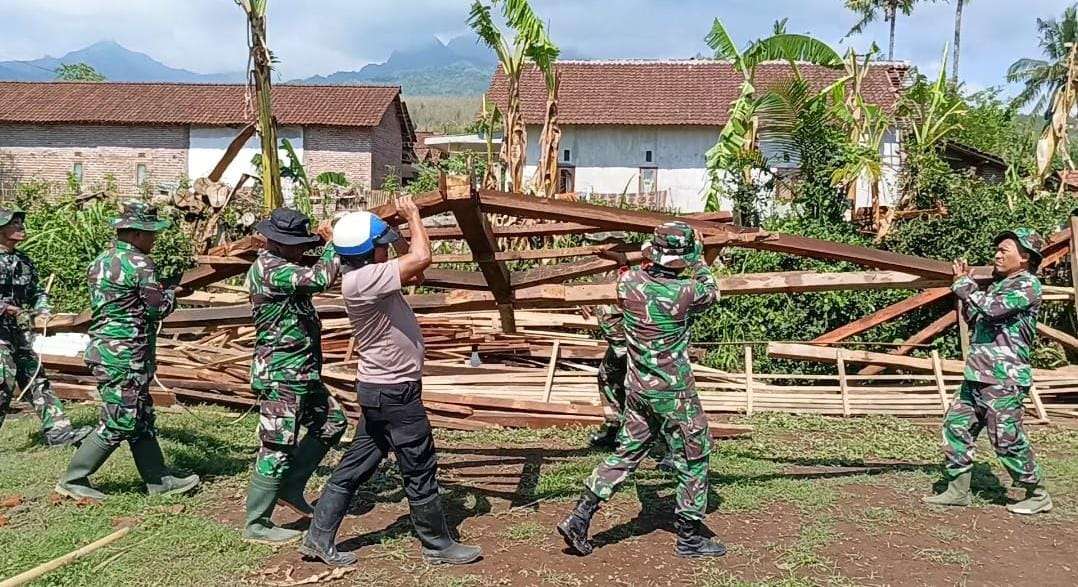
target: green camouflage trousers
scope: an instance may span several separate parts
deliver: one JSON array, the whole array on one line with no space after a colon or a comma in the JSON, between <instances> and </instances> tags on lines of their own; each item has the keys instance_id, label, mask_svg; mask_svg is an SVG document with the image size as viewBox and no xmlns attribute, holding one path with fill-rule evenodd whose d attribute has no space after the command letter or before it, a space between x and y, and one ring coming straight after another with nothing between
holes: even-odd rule
<instances>
[{"instance_id":1,"label":"green camouflage trousers","mask_svg":"<svg viewBox=\"0 0 1078 587\"><path fill-rule=\"evenodd\" d=\"M612 347L608 347L599 367L597 377L600 394L604 407L604 419L608 424L620 426L622 422L622 416L625 406L625 379L627 371L627 355L623 354L619 356Z\"/></svg>"},{"instance_id":2,"label":"green camouflage trousers","mask_svg":"<svg viewBox=\"0 0 1078 587\"><path fill-rule=\"evenodd\" d=\"M149 384L152 376L145 372L97 364L89 364L97 382L98 390L102 403L100 422L96 432L109 445L115 446L126 440L130 442L156 436L155 417L152 398L149 392Z\"/></svg>"},{"instance_id":3,"label":"green camouflage trousers","mask_svg":"<svg viewBox=\"0 0 1078 587\"><path fill-rule=\"evenodd\" d=\"M999 386L970 381L964 381L956 398L944 418L942 434L943 440L942 446L946 461L945 466L948 475L952 478L971 469L973 463L975 442L981 430L987 428L990 441L998 457L1016 483L1037 484L1042 478L1042 471L1036 463L1033 449L1022 425L1023 413L1022 402L1029 388Z\"/></svg>"},{"instance_id":4,"label":"green camouflage trousers","mask_svg":"<svg viewBox=\"0 0 1078 587\"><path fill-rule=\"evenodd\" d=\"M38 369L38 358L31 349L20 346L14 347L5 341L0 341L0 426L2 426L7 411L12 401L18 394L16 387L27 390L25 396L30 398L31 403L42 424L42 431L47 436L60 435L71 429L71 424L64 412L61 402L52 390L49 382L44 376L43 371ZM38 370L36 377L31 382L30 377L34 374Z\"/></svg>"},{"instance_id":5,"label":"green camouflage trousers","mask_svg":"<svg viewBox=\"0 0 1078 587\"><path fill-rule=\"evenodd\" d=\"M675 513L688 519L703 520L707 506L708 480L708 459L712 448L706 415L695 392L646 392L630 391L627 397L623 424L618 435L618 448L599 465L585 482L586 487L602 500L608 500L647 455L652 444L661 436L672 453L678 480Z\"/></svg>"},{"instance_id":6,"label":"green camouflage trousers","mask_svg":"<svg viewBox=\"0 0 1078 587\"><path fill-rule=\"evenodd\" d=\"M346 430L347 420L342 407L328 392L320 380L294 383L272 382L267 389L257 390L261 395L259 433L261 445L255 464L256 472L265 477L281 479L291 464L292 454L298 442L298 427L305 426L308 435L314 435L328 446L335 446Z\"/></svg>"}]
</instances>

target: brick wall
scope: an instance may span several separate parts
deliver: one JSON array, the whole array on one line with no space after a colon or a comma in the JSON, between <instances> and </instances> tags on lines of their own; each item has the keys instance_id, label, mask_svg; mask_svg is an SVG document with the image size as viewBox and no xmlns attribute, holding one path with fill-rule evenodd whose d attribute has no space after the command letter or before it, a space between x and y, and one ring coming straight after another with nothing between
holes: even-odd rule
<instances>
[{"instance_id":1,"label":"brick wall","mask_svg":"<svg viewBox=\"0 0 1078 587\"><path fill-rule=\"evenodd\" d=\"M7 190L16 182L34 179L65 183L76 163L81 163L84 190L104 184L107 175L113 175L120 195L132 195L138 192L136 178L137 166L144 163L151 183L176 181L187 173L188 128L183 126L57 125L0 124L0 189Z\"/></svg>"},{"instance_id":2,"label":"brick wall","mask_svg":"<svg viewBox=\"0 0 1078 587\"><path fill-rule=\"evenodd\" d=\"M385 177L389 172L389 168L392 168L392 173L400 177L402 173L402 140L400 120L394 107L390 107L384 114L382 119L378 126L374 128L373 135L372 162L373 167L372 174L375 188L380 188Z\"/></svg>"},{"instance_id":3,"label":"brick wall","mask_svg":"<svg viewBox=\"0 0 1078 587\"><path fill-rule=\"evenodd\" d=\"M371 188L371 178L372 164L371 157L372 137L371 128L352 127L306 126L304 130L303 156L308 175L312 178L325 171L343 172L350 182L362 184Z\"/></svg>"}]
</instances>

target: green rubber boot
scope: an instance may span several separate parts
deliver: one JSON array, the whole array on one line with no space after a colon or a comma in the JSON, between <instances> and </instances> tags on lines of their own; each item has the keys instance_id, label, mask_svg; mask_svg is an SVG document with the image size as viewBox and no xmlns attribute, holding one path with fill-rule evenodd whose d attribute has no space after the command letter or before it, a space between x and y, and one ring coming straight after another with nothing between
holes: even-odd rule
<instances>
[{"instance_id":1,"label":"green rubber boot","mask_svg":"<svg viewBox=\"0 0 1078 587\"><path fill-rule=\"evenodd\" d=\"M313 515L314 509L306 500L304 494L305 487L310 478L328 452L330 447L317 438L308 434L298 443L291 460L291 465L282 479L278 493L277 503L288 508L301 515L309 517Z\"/></svg>"},{"instance_id":2,"label":"green rubber boot","mask_svg":"<svg viewBox=\"0 0 1078 587\"><path fill-rule=\"evenodd\" d=\"M970 485L972 476L972 471L966 471L950 480L947 488L943 493L931 496L923 497L922 501L931 505L954 506L969 506L971 503Z\"/></svg>"},{"instance_id":3,"label":"green rubber boot","mask_svg":"<svg viewBox=\"0 0 1078 587\"><path fill-rule=\"evenodd\" d=\"M1026 498L1020 501L1006 506L1011 513L1023 515L1032 515L1040 513L1046 513L1052 510L1053 504L1051 499L1043 483L1039 483L1035 485L1026 485Z\"/></svg>"},{"instance_id":4,"label":"green rubber boot","mask_svg":"<svg viewBox=\"0 0 1078 587\"><path fill-rule=\"evenodd\" d=\"M301 537L302 532L279 527L272 522L271 517L277 500L280 480L253 473L246 503L246 510L244 534L244 539L251 542L274 545L288 543Z\"/></svg>"},{"instance_id":5,"label":"green rubber boot","mask_svg":"<svg viewBox=\"0 0 1078 587\"><path fill-rule=\"evenodd\" d=\"M116 448L116 446L107 444L97 433L91 433L84 440L74 454L66 471L53 490L58 494L75 499L88 499L96 501L104 500L107 496L91 486L88 477L97 471L105 462Z\"/></svg>"},{"instance_id":6,"label":"green rubber boot","mask_svg":"<svg viewBox=\"0 0 1078 587\"><path fill-rule=\"evenodd\" d=\"M152 436L139 439L130 443L130 448L138 471L147 488L148 494L157 495L184 494L193 490L200 484L200 478L196 475L179 478L168 475L162 451L157 438Z\"/></svg>"}]
</instances>

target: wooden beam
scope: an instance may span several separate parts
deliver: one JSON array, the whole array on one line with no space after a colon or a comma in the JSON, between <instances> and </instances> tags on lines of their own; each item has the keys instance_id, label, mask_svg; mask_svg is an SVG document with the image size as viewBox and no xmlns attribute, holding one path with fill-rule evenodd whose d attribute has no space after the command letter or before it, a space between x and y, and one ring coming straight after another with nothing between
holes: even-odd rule
<instances>
[{"instance_id":1,"label":"wooden beam","mask_svg":"<svg viewBox=\"0 0 1078 587\"><path fill-rule=\"evenodd\" d=\"M594 226L572 222L553 222L540 224L503 226L493 227L494 235L498 238L513 238L536 237L581 234L601 232L600 228ZM459 228L455 226L448 227L428 227L428 235L431 240L460 240L464 238ZM406 229L401 234L407 237L409 233Z\"/></svg>"},{"instance_id":2,"label":"wooden beam","mask_svg":"<svg viewBox=\"0 0 1078 587\"><path fill-rule=\"evenodd\" d=\"M216 182L220 181L221 177L249 139L253 136L256 130L256 124L250 123L242 128L235 138L229 144L221 158L207 177L211 181Z\"/></svg>"},{"instance_id":3,"label":"wooden beam","mask_svg":"<svg viewBox=\"0 0 1078 587\"><path fill-rule=\"evenodd\" d=\"M933 372L932 360L928 358L918 358L866 351L845 349L842 355L846 363L867 363L916 371ZM786 343L770 342L767 348L768 355L776 358L836 363L836 354L833 349L825 347L799 343ZM942 371L949 374L963 374L964 365L962 361L952 360L941 360L941 367Z\"/></svg>"},{"instance_id":4,"label":"wooden beam","mask_svg":"<svg viewBox=\"0 0 1078 587\"><path fill-rule=\"evenodd\" d=\"M945 277L950 278L953 274L951 263L943 261L824 240L794 235L780 234L773 238L738 244L741 247L780 252L796 256L835 261L845 261L877 269L894 270L934 277Z\"/></svg>"},{"instance_id":5,"label":"wooden beam","mask_svg":"<svg viewBox=\"0 0 1078 587\"><path fill-rule=\"evenodd\" d=\"M816 337L812 342L823 343L835 343L857 335L883 323L887 322L897 317L935 302L945 297L951 293L948 287L939 287L926 290L896 303L881 309L867 316Z\"/></svg>"},{"instance_id":6,"label":"wooden beam","mask_svg":"<svg viewBox=\"0 0 1078 587\"><path fill-rule=\"evenodd\" d=\"M1075 294L1074 301L1074 310L1076 319L1078 319L1078 249L1072 241L1069 248L1069 256L1072 278L1072 285ZM1072 235L1078 233L1078 216L1072 215L1069 219L1070 232Z\"/></svg>"},{"instance_id":7,"label":"wooden beam","mask_svg":"<svg viewBox=\"0 0 1078 587\"><path fill-rule=\"evenodd\" d=\"M495 254L495 260L502 261L547 259L553 259L595 255L613 249L616 244L606 244L555 249L545 249L518 251L503 251ZM433 263L467 263L476 261L475 256L469 253L463 254L454 254L434 255ZM633 246L633 248L639 249L639 247Z\"/></svg>"},{"instance_id":8,"label":"wooden beam","mask_svg":"<svg viewBox=\"0 0 1078 587\"><path fill-rule=\"evenodd\" d=\"M1078 351L1078 339L1067 333L1056 329L1039 322L1035 325L1038 333L1059 343L1072 351Z\"/></svg>"},{"instance_id":9,"label":"wooden beam","mask_svg":"<svg viewBox=\"0 0 1078 587\"><path fill-rule=\"evenodd\" d=\"M957 317L955 313L949 311L939 318L908 338L903 345L888 352L887 354L896 356L909 354L919 345L929 343L957 322ZM866 367L859 371L858 375L878 375L885 369L874 365Z\"/></svg>"},{"instance_id":10,"label":"wooden beam","mask_svg":"<svg viewBox=\"0 0 1078 587\"><path fill-rule=\"evenodd\" d=\"M446 197L450 210L453 214L472 253L478 260L479 268L496 301L501 319L501 324L503 332L516 332L513 310L513 293L510 274L504 262L495 260L495 254L501 251L486 215L481 212L477 198L468 178L451 177L447 180L454 182L447 190Z\"/></svg>"}]
</instances>

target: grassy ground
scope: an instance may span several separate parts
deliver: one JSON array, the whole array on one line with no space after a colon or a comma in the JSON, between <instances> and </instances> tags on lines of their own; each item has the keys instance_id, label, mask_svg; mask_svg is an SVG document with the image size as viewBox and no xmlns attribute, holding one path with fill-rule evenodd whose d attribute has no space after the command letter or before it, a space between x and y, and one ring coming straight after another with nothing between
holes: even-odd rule
<instances>
[{"instance_id":1,"label":"grassy ground","mask_svg":"<svg viewBox=\"0 0 1078 587\"><path fill-rule=\"evenodd\" d=\"M841 419L765 415L741 420L757 427L751 438L718 442L712 458L711 527L737 520L724 537L745 525L749 534L730 540L730 554L723 561L694 564L681 573L685 583L719 586L749 585L880 584L872 574L886 562L887 549L869 544L893 544L915 518L926 524L917 544L906 545L904 559L961 579L983 564L970 547L977 533L948 512L936 513L912 504L937 481L936 428L893 418ZM256 447L254 415L233 424L230 415L211 409L158 414L160 433L167 460L176 468L201 474L207 485L191 497L146 497L126 449L118 450L93 481L112 497L102 505L81 505L52 498L51 489L71 455L71 450L41 448L33 416L10 418L0 432L0 578L20 572L104 536L121 524L136 523L135 530L122 540L39 580L39 585L201 585L245 581L265 584L269 574L303 567L292 554L242 542L236 521ZM596 555L585 560L564 555L551 527L580 491L581 481L604 455L583 448L588 429L437 434L451 520L465 537L483 542L489 560L480 566L449 570L428 567L417 557L396 472L387 465L359 497L379 514L350 518L341 538L352 535L364 565L340 579L343 585L392 581L405 585L455 585L641 583L617 574L629 557L666 557L648 566L668 564L671 537L660 529L673 499L674 482L649 465L598 514L595 526ZM1021 524L1042 535L1050 528L1074 528L1078 517L1078 430L1036 427L1032 438L1050 478L1056 513ZM987 512L1005 521L1006 477L982 439L976 468L974 513ZM90 407L73 408L76 423L91 423L96 415ZM325 467L311 484L316 491L324 481Z\"/></svg>"}]
</instances>

